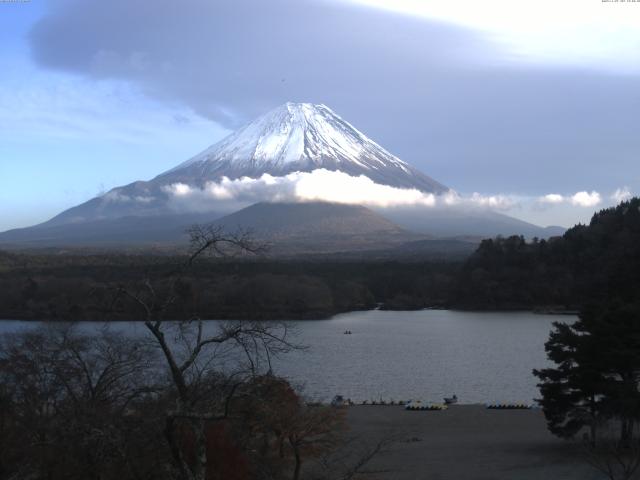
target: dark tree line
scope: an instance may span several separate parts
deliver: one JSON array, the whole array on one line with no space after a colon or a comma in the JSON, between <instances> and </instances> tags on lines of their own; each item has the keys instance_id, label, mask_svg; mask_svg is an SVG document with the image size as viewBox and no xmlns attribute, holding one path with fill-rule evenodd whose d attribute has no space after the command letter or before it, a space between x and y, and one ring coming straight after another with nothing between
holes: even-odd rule
<instances>
[{"instance_id":1,"label":"dark tree line","mask_svg":"<svg viewBox=\"0 0 640 480\"><path fill-rule=\"evenodd\" d=\"M615 207L603 210L594 215L589 225L578 225L570 229L561 237L528 242L522 237L499 238L484 240L478 249L464 265L455 283L454 302L460 306L472 308L520 308L555 307L562 309L577 310L588 303L607 302L613 298L625 302L633 300L638 294L640 261L640 199L634 198Z\"/></svg>"},{"instance_id":2,"label":"dark tree line","mask_svg":"<svg viewBox=\"0 0 640 480\"><path fill-rule=\"evenodd\" d=\"M41 257L28 260L26 265L12 265L0 270L0 318L36 320L141 320L136 302L124 299L113 309L109 303L111 299L110 285L115 282L134 282L142 276L151 276L160 280L154 283L159 292L167 293L176 287L181 300L169 306L167 315L175 319L188 319L196 313L203 318L268 320L275 319L306 319L325 318L336 313L374 308L380 303L391 309L413 309L441 305L445 303L457 265L444 263L362 262L328 262L287 261L257 257L236 259L205 258L183 274L177 286L166 277L185 261L185 257L133 257L131 265L121 264L118 256L114 254L113 264L105 264L108 258L90 258L70 256L53 259L53 265L43 266ZM82 260L88 264L74 265Z\"/></svg>"}]
</instances>

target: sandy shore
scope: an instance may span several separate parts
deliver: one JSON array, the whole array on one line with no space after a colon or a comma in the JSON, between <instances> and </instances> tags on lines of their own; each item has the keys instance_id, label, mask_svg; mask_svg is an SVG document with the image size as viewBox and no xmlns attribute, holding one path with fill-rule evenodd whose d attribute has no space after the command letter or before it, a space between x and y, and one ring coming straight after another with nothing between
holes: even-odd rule
<instances>
[{"instance_id":1,"label":"sandy shore","mask_svg":"<svg viewBox=\"0 0 640 480\"><path fill-rule=\"evenodd\" d=\"M377 406L361 406L349 407L347 416L352 434L365 441L374 443L385 436L397 439L385 453L377 457L371 468L386 471L373 478L400 480L437 480L441 479L506 480L592 480L604 478L584 461L579 446L556 438L547 431L543 413L539 410L488 410L478 405L459 405L442 412L416 411L406 411L401 407Z\"/></svg>"}]
</instances>

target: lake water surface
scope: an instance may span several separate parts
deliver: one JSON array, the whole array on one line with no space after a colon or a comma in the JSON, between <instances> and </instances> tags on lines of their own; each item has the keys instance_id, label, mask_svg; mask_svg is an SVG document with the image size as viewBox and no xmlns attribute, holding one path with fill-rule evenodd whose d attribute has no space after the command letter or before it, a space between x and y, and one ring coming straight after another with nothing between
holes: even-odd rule
<instances>
[{"instance_id":1,"label":"lake water surface","mask_svg":"<svg viewBox=\"0 0 640 480\"><path fill-rule=\"evenodd\" d=\"M328 320L296 322L297 342L308 346L307 350L290 353L274 362L276 372L303 386L305 395L317 400L329 400L337 393L357 401L385 399L403 400L419 398L425 400L438 401L455 393L463 403L520 401L529 402L539 395L532 369L549 365L543 348L553 321L574 322L576 318L518 312L467 312L440 310L425 310L406 312L380 311L354 312L338 315ZM141 335L146 331L141 323L123 322L111 324L111 328ZM20 330L36 324L16 321L0 321L0 333ZM95 328L104 324L84 324L83 328ZM351 335L344 335L345 330L353 331Z\"/></svg>"}]
</instances>

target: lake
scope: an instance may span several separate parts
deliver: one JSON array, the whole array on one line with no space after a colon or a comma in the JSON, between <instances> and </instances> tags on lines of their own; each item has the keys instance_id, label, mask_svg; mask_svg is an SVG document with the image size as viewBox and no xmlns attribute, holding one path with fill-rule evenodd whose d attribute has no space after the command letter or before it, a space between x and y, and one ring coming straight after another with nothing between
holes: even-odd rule
<instances>
[{"instance_id":1,"label":"lake","mask_svg":"<svg viewBox=\"0 0 640 480\"><path fill-rule=\"evenodd\" d=\"M337 393L357 401L419 399L437 401L456 393L462 403L509 402L530 402L539 395L532 369L548 366L544 348L553 321L573 322L577 317L545 315L522 312L467 312L443 310L424 310L411 312L383 311L354 312L338 315L327 320L296 322L297 342L308 346L308 350L292 352L274 362L276 373L288 377L294 384L304 386L304 393L312 399L328 401ZM134 334L145 334L144 325L132 322L112 323L110 328ZM36 324L16 321L0 321L0 333L20 330ZM86 324L82 328L95 328L104 324ZM352 335L344 335L345 330L350 330Z\"/></svg>"}]
</instances>

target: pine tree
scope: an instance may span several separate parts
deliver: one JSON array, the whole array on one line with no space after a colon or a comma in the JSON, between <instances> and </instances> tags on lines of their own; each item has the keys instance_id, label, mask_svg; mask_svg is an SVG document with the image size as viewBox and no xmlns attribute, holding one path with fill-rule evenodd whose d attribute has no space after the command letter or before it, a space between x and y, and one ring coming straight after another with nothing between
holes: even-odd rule
<instances>
[{"instance_id":1,"label":"pine tree","mask_svg":"<svg viewBox=\"0 0 640 480\"><path fill-rule=\"evenodd\" d=\"M580 322L570 325L556 322L545 347L549 359L555 363L556 367L533 371L541 379L539 386L542 396L539 402L543 408L549 430L556 435L565 438L572 437L585 427L589 427L591 442L595 441L598 418L600 413L604 386L604 379L593 354L593 345L590 337L580 332Z\"/></svg>"},{"instance_id":2,"label":"pine tree","mask_svg":"<svg viewBox=\"0 0 640 480\"><path fill-rule=\"evenodd\" d=\"M595 444L598 424L607 421L618 421L620 425L620 438L623 443L629 443L633 434L633 427L640 419L640 393L638 389L640 380L640 306L636 304L612 305L587 308L582 312L578 321L571 325L556 322L545 347L550 360L555 363L556 367L533 371L541 381L539 385L542 396L539 402L543 408L550 432L562 437L572 437L584 428L589 428L591 442Z\"/></svg>"}]
</instances>

